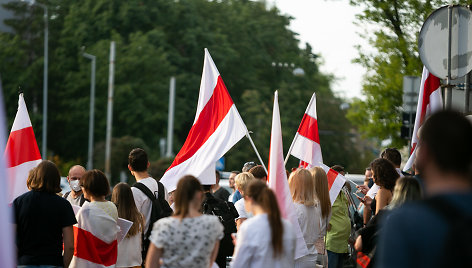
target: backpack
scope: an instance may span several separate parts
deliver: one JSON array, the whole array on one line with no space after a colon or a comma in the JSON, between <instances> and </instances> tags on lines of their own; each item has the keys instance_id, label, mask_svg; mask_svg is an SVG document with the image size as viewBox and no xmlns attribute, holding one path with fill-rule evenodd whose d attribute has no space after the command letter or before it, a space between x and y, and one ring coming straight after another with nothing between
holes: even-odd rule
<instances>
[{"instance_id":1,"label":"backpack","mask_svg":"<svg viewBox=\"0 0 472 268\"><path fill-rule=\"evenodd\" d=\"M444 256L440 265L443 267L472 267L472 228L471 230L472 222L472 216L466 215L455 206L444 198L438 197L434 197L424 201L424 203L436 212L440 214L443 219L445 219L448 224L448 230L443 245L443 252L442 256Z\"/></svg>"},{"instance_id":2,"label":"backpack","mask_svg":"<svg viewBox=\"0 0 472 268\"><path fill-rule=\"evenodd\" d=\"M151 215L149 221L149 226L147 230L143 234L142 250L143 262L145 260L150 243L149 237L153 228L153 224L158 220L162 218L170 216L173 212L168 203L165 199L164 186L163 184L157 181L158 187L158 196L156 199L155 192L152 194L151 190L142 183L137 182L132 186L138 189L146 195L151 201Z\"/></svg>"}]
</instances>

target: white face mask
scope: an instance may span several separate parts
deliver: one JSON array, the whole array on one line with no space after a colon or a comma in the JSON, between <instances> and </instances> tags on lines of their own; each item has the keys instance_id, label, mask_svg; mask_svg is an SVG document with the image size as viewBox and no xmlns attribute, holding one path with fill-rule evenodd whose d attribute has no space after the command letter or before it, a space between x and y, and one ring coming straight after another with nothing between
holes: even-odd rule
<instances>
[{"instance_id":1,"label":"white face mask","mask_svg":"<svg viewBox=\"0 0 472 268\"><path fill-rule=\"evenodd\" d=\"M70 182L70 186L73 191L77 192L81 191L81 186L80 188L79 183L80 181L78 180L71 180Z\"/></svg>"}]
</instances>

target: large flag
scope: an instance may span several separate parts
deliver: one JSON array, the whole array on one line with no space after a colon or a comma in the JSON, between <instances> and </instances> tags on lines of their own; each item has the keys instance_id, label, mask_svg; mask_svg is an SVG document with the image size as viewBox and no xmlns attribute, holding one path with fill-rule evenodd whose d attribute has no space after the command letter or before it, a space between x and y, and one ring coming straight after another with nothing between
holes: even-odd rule
<instances>
[{"instance_id":1,"label":"large flag","mask_svg":"<svg viewBox=\"0 0 472 268\"><path fill-rule=\"evenodd\" d=\"M26 184L29 171L41 162L41 156L37 144L27 109L22 92L19 96L18 109L5 150L5 156L9 159L8 168L8 177L9 181L8 196L8 202L10 203L18 196L28 191Z\"/></svg>"},{"instance_id":2,"label":"large flag","mask_svg":"<svg viewBox=\"0 0 472 268\"><path fill-rule=\"evenodd\" d=\"M161 181L166 187L169 192L175 189L178 181L184 175L192 175L198 178L202 184L213 184L216 182L215 171L215 163L231 148L242 138L248 133L247 129L235 106L217 69L207 49L205 49L205 56L198 103L194 123L183 146L162 178Z\"/></svg>"},{"instance_id":3,"label":"large flag","mask_svg":"<svg viewBox=\"0 0 472 268\"><path fill-rule=\"evenodd\" d=\"M330 199L331 201L331 205L333 205L338 195L346 181L345 177L334 170L325 165L320 163L319 166L326 172L328 180L329 192Z\"/></svg>"},{"instance_id":4,"label":"large flag","mask_svg":"<svg viewBox=\"0 0 472 268\"><path fill-rule=\"evenodd\" d=\"M78 223L74 227L74 254L70 266L72 268L94 268L115 267L117 259L117 247L118 243L117 238L118 229L116 220L101 208L92 205L87 201L78 212L76 216ZM92 220L90 215L94 215Z\"/></svg>"},{"instance_id":5,"label":"large flag","mask_svg":"<svg viewBox=\"0 0 472 268\"><path fill-rule=\"evenodd\" d=\"M419 140L418 133L419 128L421 127L427 117L433 113L443 109L443 101L441 91L440 79L431 74L426 67L424 67L422 76L417 108L414 129L412 134L411 149L410 156L405 166L404 167L404 171L408 171L413 165L415 160L416 152L416 148Z\"/></svg>"},{"instance_id":6,"label":"large flag","mask_svg":"<svg viewBox=\"0 0 472 268\"><path fill-rule=\"evenodd\" d=\"M271 136L268 175L268 182L269 188L273 190L276 195L279 207L283 218L284 218L290 221L294 229L297 239L295 255L295 260L308 254L308 250L299 224L289 187L283 157L283 148L280 115L278 103L278 91L275 92L274 101L273 114Z\"/></svg>"},{"instance_id":7,"label":"large flag","mask_svg":"<svg viewBox=\"0 0 472 268\"><path fill-rule=\"evenodd\" d=\"M1 157L0 160L0 235L1 239L0 244L0 267L16 267L16 256L14 248L14 231L12 223L13 222L12 209L8 204L11 202L8 196L8 180L6 180L7 174L8 159ZM6 134L6 123L4 111L3 92L1 85L1 79L0 82L0 148L5 148Z\"/></svg>"},{"instance_id":8,"label":"large flag","mask_svg":"<svg viewBox=\"0 0 472 268\"><path fill-rule=\"evenodd\" d=\"M317 165L319 163L323 163L319 137L317 117L316 106L316 95L314 92L309 103L301 122L296 134L290 147L289 153L294 156L301 160L300 167L309 167ZM288 159L288 154L286 158Z\"/></svg>"}]
</instances>

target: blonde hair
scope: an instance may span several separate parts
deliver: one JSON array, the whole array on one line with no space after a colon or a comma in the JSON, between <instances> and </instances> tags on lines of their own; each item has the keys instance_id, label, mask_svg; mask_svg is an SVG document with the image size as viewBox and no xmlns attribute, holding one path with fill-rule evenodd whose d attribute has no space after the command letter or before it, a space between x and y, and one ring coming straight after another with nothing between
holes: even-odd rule
<instances>
[{"instance_id":1,"label":"blonde hair","mask_svg":"<svg viewBox=\"0 0 472 268\"><path fill-rule=\"evenodd\" d=\"M320 167L315 167L310 170L311 174L312 173L314 181L316 195L320 203L322 215L323 218L327 217L331 211L331 203L329 195L328 179L326 174L324 170Z\"/></svg>"},{"instance_id":2,"label":"blonde hair","mask_svg":"<svg viewBox=\"0 0 472 268\"><path fill-rule=\"evenodd\" d=\"M404 203L408 201L420 200L422 197L422 191L420 186L417 180L410 176L406 176L398 179L394 187L392 200L389 207L393 208L401 206Z\"/></svg>"},{"instance_id":3,"label":"blonde hair","mask_svg":"<svg viewBox=\"0 0 472 268\"><path fill-rule=\"evenodd\" d=\"M240 191L245 192L248 184L251 180L255 179L255 178L251 173L247 172L242 172L235 177L235 182L236 186Z\"/></svg>"},{"instance_id":4,"label":"blonde hair","mask_svg":"<svg viewBox=\"0 0 472 268\"><path fill-rule=\"evenodd\" d=\"M288 182L293 201L297 203L303 204L307 206L314 206L316 202L315 197L315 189L314 180L312 175L309 170L303 169L298 169L291 173Z\"/></svg>"}]
</instances>

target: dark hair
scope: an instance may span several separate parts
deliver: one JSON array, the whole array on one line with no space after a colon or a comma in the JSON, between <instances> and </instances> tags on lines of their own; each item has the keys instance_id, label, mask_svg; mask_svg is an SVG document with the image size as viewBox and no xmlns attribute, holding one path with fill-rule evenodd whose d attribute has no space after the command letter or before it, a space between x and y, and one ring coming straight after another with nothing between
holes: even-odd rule
<instances>
[{"instance_id":1,"label":"dark hair","mask_svg":"<svg viewBox=\"0 0 472 268\"><path fill-rule=\"evenodd\" d=\"M118 217L131 221L133 224L127 233L126 237L130 237L135 235L139 232L142 232L144 225L144 219L142 214L138 210L135 204L131 188L127 183L121 182L116 185L113 189L111 201L117 206Z\"/></svg>"},{"instance_id":2,"label":"dark hair","mask_svg":"<svg viewBox=\"0 0 472 268\"><path fill-rule=\"evenodd\" d=\"M146 153L143 149L139 148L135 148L129 153L128 162L128 163L131 167L133 171L140 172L146 171L148 167L148 157Z\"/></svg>"},{"instance_id":3,"label":"dark hair","mask_svg":"<svg viewBox=\"0 0 472 268\"><path fill-rule=\"evenodd\" d=\"M400 177L394 166L392 162L386 159L382 158L378 158L372 161L370 165L373 172L373 176L376 184L380 186L389 190L393 190L397 179Z\"/></svg>"},{"instance_id":4,"label":"dark hair","mask_svg":"<svg viewBox=\"0 0 472 268\"><path fill-rule=\"evenodd\" d=\"M264 177L267 178L267 174L265 170L261 165L256 165L258 166L252 167L249 171L249 173L253 174L253 176L257 179L263 179Z\"/></svg>"},{"instance_id":5,"label":"dark hair","mask_svg":"<svg viewBox=\"0 0 472 268\"><path fill-rule=\"evenodd\" d=\"M369 166L364 169L367 171L371 171L371 167Z\"/></svg>"},{"instance_id":6,"label":"dark hair","mask_svg":"<svg viewBox=\"0 0 472 268\"><path fill-rule=\"evenodd\" d=\"M32 190L45 192L52 193L57 193L61 191L60 183L61 179L59 171L56 165L52 162L48 160L43 160L39 165L29 172L27 180L27 187Z\"/></svg>"},{"instance_id":7,"label":"dark hair","mask_svg":"<svg viewBox=\"0 0 472 268\"><path fill-rule=\"evenodd\" d=\"M388 160L392 162L394 165L399 167L401 164L401 155L397 148L386 148L385 150L381 152L380 157Z\"/></svg>"},{"instance_id":8,"label":"dark hair","mask_svg":"<svg viewBox=\"0 0 472 268\"><path fill-rule=\"evenodd\" d=\"M271 229L272 246L275 258L276 257L283 253L282 252L283 248L283 243L282 239L284 230L281 218L281 214L279 209L277 200L275 194L268 187L266 183L260 180L251 180L246 190L245 195L253 199L255 203L262 207L262 208L268 215L269 225Z\"/></svg>"},{"instance_id":9,"label":"dark hair","mask_svg":"<svg viewBox=\"0 0 472 268\"><path fill-rule=\"evenodd\" d=\"M256 164L256 163L252 161L248 162L247 162L243 165L242 172L247 172L252 168L257 165Z\"/></svg>"},{"instance_id":10,"label":"dark hair","mask_svg":"<svg viewBox=\"0 0 472 268\"><path fill-rule=\"evenodd\" d=\"M95 169L94 169L84 173L84 174L80 180L81 185L87 192L95 197L107 196L109 194L110 190L110 185L106 176L102 171Z\"/></svg>"},{"instance_id":11,"label":"dark hair","mask_svg":"<svg viewBox=\"0 0 472 268\"><path fill-rule=\"evenodd\" d=\"M212 190L211 189L212 185L202 185L202 188L204 192L208 192Z\"/></svg>"},{"instance_id":12,"label":"dark hair","mask_svg":"<svg viewBox=\"0 0 472 268\"><path fill-rule=\"evenodd\" d=\"M221 177L220 172L217 170L215 170L216 183L217 182L221 179Z\"/></svg>"},{"instance_id":13,"label":"dark hair","mask_svg":"<svg viewBox=\"0 0 472 268\"><path fill-rule=\"evenodd\" d=\"M179 180L177 187L173 195L175 206L174 215L182 219L189 213L189 206L190 202L194 197L197 192L203 192L203 188L198 179L190 175L186 175Z\"/></svg>"},{"instance_id":14,"label":"dark hair","mask_svg":"<svg viewBox=\"0 0 472 268\"><path fill-rule=\"evenodd\" d=\"M420 146L425 146L435 165L441 170L445 172L450 172L464 176L464 174L471 184L472 182L472 125L461 113L450 111L442 111L432 115L425 122L421 129L420 142Z\"/></svg>"},{"instance_id":15,"label":"dark hair","mask_svg":"<svg viewBox=\"0 0 472 268\"><path fill-rule=\"evenodd\" d=\"M339 173L344 172L345 172L345 170L343 166L339 165L335 165L331 167L331 169Z\"/></svg>"}]
</instances>

